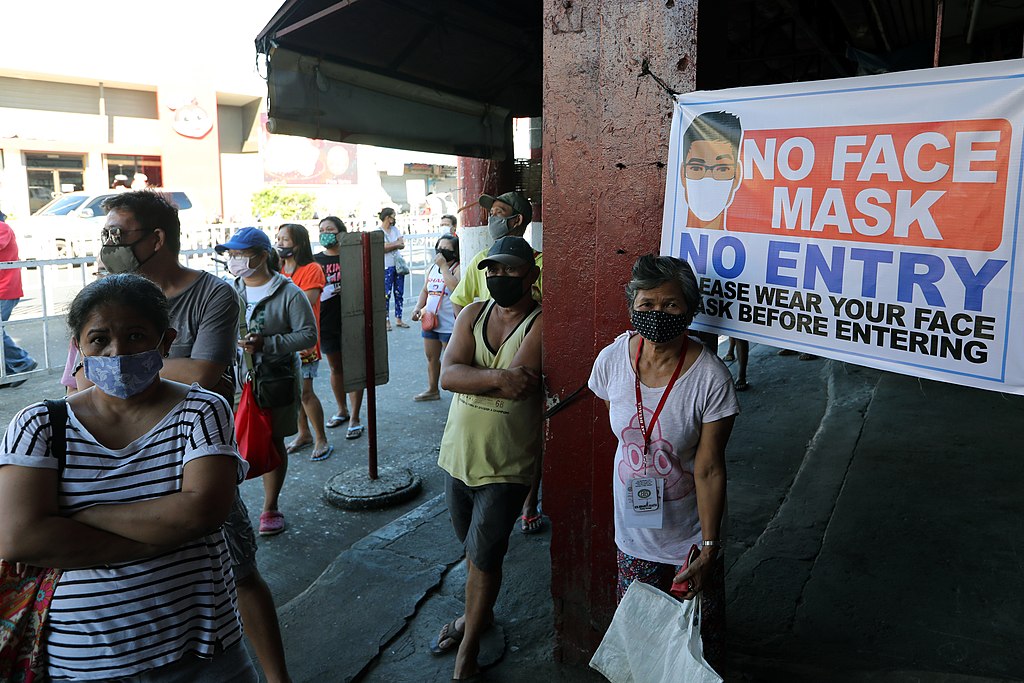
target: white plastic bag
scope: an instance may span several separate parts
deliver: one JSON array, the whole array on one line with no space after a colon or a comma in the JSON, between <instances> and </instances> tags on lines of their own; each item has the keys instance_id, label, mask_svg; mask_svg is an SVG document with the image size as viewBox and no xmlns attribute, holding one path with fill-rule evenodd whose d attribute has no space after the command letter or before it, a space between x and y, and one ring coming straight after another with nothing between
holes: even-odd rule
<instances>
[{"instance_id":1,"label":"white plastic bag","mask_svg":"<svg viewBox=\"0 0 1024 683\"><path fill-rule=\"evenodd\" d=\"M635 581L628 588L598 649L589 665L613 683L721 683L722 679L703 658L700 631L700 595L689 601L680 602L650 585Z\"/></svg>"}]
</instances>

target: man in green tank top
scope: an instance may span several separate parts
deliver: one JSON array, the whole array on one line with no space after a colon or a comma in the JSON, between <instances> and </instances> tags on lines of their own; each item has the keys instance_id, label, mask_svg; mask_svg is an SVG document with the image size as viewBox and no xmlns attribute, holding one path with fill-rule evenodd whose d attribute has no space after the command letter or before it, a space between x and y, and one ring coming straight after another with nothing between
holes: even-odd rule
<instances>
[{"instance_id":1,"label":"man in green tank top","mask_svg":"<svg viewBox=\"0 0 1024 683\"><path fill-rule=\"evenodd\" d=\"M466 612L443 627L430 647L436 655L457 649L454 680L469 678L477 673L480 637L493 620L493 608L501 586L503 559L508 547L508 539L528 492L542 449L541 334L541 307L531 296L531 287L539 275L531 246L521 237L507 236L497 240L477 267L485 272L491 300L469 304L457 318L453 333L442 362L441 386L454 393L437 463L447 472L446 498L454 529L467 551Z\"/></svg>"}]
</instances>

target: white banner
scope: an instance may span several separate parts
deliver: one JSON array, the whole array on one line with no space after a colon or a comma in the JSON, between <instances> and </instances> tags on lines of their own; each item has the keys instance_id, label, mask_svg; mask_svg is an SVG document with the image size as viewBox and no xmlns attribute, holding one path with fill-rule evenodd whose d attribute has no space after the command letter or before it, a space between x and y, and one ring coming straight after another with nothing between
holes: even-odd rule
<instances>
[{"instance_id":1,"label":"white banner","mask_svg":"<svg viewBox=\"0 0 1024 683\"><path fill-rule=\"evenodd\" d=\"M1024 332L1024 281L1018 268L1022 247L1019 237L1024 115L1024 59L848 79L689 93L679 97L672 122L661 252L690 262L701 284L707 311L695 319L694 327L895 372L998 391L1024 395L1024 348L1017 336Z\"/></svg>"}]
</instances>

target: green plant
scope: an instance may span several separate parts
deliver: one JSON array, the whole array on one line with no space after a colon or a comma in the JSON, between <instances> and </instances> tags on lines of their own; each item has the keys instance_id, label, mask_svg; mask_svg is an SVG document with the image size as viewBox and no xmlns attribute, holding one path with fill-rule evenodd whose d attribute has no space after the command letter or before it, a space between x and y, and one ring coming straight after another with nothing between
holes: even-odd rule
<instances>
[{"instance_id":1,"label":"green plant","mask_svg":"<svg viewBox=\"0 0 1024 683\"><path fill-rule=\"evenodd\" d=\"M252 209L254 215L261 217L279 216L283 219L304 220L312 219L314 215L315 196L309 193L294 191L279 187L268 187L254 193L252 199Z\"/></svg>"}]
</instances>

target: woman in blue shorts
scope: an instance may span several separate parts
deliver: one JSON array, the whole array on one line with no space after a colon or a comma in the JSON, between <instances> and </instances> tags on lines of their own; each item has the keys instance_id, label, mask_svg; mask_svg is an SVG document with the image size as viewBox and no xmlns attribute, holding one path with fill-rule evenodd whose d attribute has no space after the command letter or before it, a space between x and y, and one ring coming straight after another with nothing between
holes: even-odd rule
<instances>
[{"instance_id":1,"label":"woman in blue shorts","mask_svg":"<svg viewBox=\"0 0 1024 683\"><path fill-rule=\"evenodd\" d=\"M435 260L426 274L425 282L411 320L421 322L425 353L428 364L428 389L414 396L413 400L418 402L440 400L438 385L442 353L449 340L454 327L455 313L449 297L460 280L458 238L451 234L443 234L435 244Z\"/></svg>"}]
</instances>

